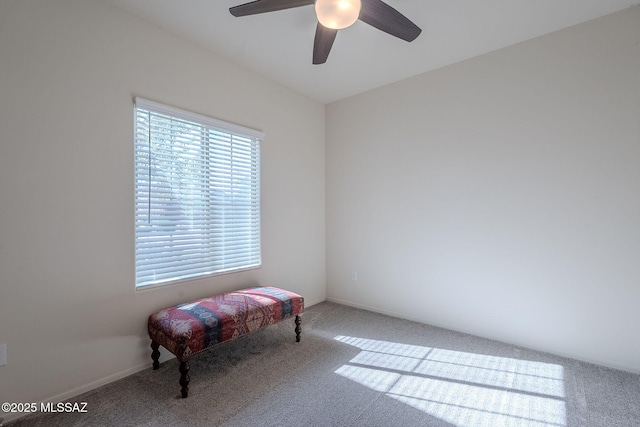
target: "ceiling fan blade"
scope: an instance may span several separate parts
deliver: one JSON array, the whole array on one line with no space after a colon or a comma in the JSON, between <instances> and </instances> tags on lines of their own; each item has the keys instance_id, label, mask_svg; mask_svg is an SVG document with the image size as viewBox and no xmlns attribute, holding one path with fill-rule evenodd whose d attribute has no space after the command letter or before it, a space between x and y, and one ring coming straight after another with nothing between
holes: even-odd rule
<instances>
[{"instance_id":1,"label":"ceiling fan blade","mask_svg":"<svg viewBox=\"0 0 640 427\"><path fill-rule=\"evenodd\" d=\"M334 29L330 29L318 23L317 25L314 43L313 56L313 64L317 65L325 63L328 57L337 34L338 30Z\"/></svg>"},{"instance_id":2,"label":"ceiling fan blade","mask_svg":"<svg viewBox=\"0 0 640 427\"><path fill-rule=\"evenodd\" d=\"M411 21L395 9L387 4L380 0L362 0L362 5L359 19L368 24L382 31L406 41L410 42L417 38L422 30Z\"/></svg>"},{"instance_id":3,"label":"ceiling fan blade","mask_svg":"<svg viewBox=\"0 0 640 427\"><path fill-rule=\"evenodd\" d=\"M269 12L282 10L292 8L314 4L315 0L257 0L248 3L229 8L229 11L233 16L238 17Z\"/></svg>"}]
</instances>

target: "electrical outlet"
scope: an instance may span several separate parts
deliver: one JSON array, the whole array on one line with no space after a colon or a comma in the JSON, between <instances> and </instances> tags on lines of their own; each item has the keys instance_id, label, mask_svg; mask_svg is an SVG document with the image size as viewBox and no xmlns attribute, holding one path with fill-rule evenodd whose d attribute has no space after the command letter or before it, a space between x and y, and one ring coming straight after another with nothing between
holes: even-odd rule
<instances>
[{"instance_id":1,"label":"electrical outlet","mask_svg":"<svg viewBox=\"0 0 640 427\"><path fill-rule=\"evenodd\" d=\"M7 364L7 345L5 344L1 344L0 347L0 366L3 366Z\"/></svg>"},{"instance_id":2,"label":"electrical outlet","mask_svg":"<svg viewBox=\"0 0 640 427\"><path fill-rule=\"evenodd\" d=\"M358 272L356 271L352 271L351 274L351 280L355 282L359 281L358 280Z\"/></svg>"}]
</instances>

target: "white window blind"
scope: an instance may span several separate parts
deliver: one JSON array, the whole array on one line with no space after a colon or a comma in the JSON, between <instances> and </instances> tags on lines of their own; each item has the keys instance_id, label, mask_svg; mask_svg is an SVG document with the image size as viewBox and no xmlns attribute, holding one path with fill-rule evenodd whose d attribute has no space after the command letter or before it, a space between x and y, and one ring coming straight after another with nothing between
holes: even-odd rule
<instances>
[{"instance_id":1,"label":"white window blind","mask_svg":"<svg viewBox=\"0 0 640 427\"><path fill-rule=\"evenodd\" d=\"M209 275L257 267L261 264L260 241L260 142L265 136L260 132L138 98L135 101L135 233L136 287L162 284Z\"/></svg>"}]
</instances>

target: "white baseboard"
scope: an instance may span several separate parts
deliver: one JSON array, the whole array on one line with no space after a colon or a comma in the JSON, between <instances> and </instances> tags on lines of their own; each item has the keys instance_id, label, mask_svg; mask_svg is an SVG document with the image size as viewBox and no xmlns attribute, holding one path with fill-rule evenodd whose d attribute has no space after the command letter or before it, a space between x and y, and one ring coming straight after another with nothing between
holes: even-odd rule
<instances>
[{"instance_id":1,"label":"white baseboard","mask_svg":"<svg viewBox=\"0 0 640 427\"><path fill-rule=\"evenodd\" d=\"M499 339L494 337L478 335L471 332L451 328L449 326L436 323L427 323L423 320L410 317L403 314L385 310L378 308L339 299L327 297L327 301L339 304L369 311L432 326L460 333L467 334L502 343L531 350L558 356L608 368L640 375L640 371L624 366L609 363L605 361L582 357L582 356L570 353L553 351L549 349L523 343L517 343Z\"/></svg>"},{"instance_id":2,"label":"white baseboard","mask_svg":"<svg viewBox=\"0 0 640 427\"><path fill-rule=\"evenodd\" d=\"M105 377L67 391L41 400L42 401L37 404L50 402L55 403L68 401L75 397L100 387L147 369L151 369L151 362L145 362L133 367ZM6 423L30 414L28 413L8 413L3 414L4 420L0 422L0 427L5 423ZM173 359L175 356L167 352L159 358L160 363Z\"/></svg>"},{"instance_id":3,"label":"white baseboard","mask_svg":"<svg viewBox=\"0 0 640 427\"><path fill-rule=\"evenodd\" d=\"M402 319L413 321L419 323L426 324L423 319L414 318L406 315L402 313L397 313L392 311L384 310L378 308L343 300L336 298L329 298L328 296L327 301L332 302L343 305L365 310L390 316ZM432 325L438 327L445 328L444 326Z\"/></svg>"},{"instance_id":4,"label":"white baseboard","mask_svg":"<svg viewBox=\"0 0 640 427\"><path fill-rule=\"evenodd\" d=\"M55 403L67 401L75 397L87 392L134 374L143 370L151 368L151 362L145 362L133 367L105 377L67 391L42 400L42 404L51 402ZM30 413L5 413L0 421L0 427L2 427L2 424L20 418ZM176 357L168 352L161 349L161 357L159 358L160 364ZM305 307L307 308L325 301L323 298L305 303Z\"/></svg>"}]
</instances>

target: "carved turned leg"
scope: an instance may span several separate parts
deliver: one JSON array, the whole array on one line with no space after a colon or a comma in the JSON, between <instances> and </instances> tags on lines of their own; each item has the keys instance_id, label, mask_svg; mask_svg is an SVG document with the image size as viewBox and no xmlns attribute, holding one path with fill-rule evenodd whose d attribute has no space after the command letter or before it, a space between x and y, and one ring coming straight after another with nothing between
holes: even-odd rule
<instances>
[{"instance_id":1,"label":"carved turned leg","mask_svg":"<svg viewBox=\"0 0 640 427\"><path fill-rule=\"evenodd\" d=\"M151 357L153 361L153 369L155 370L159 369L159 355L160 357L159 345L158 343L152 340L151 344L152 352Z\"/></svg>"},{"instance_id":2,"label":"carved turned leg","mask_svg":"<svg viewBox=\"0 0 640 427\"><path fill-rule=\"evenodd\" d=\"M181 374L179 383L181 386L181 392L182 398L188 398L188 386L190 379L188 373L190 369L189 361L180 362L179 370Z\"/></svg>"},{"instance_id":3,"label":"carved turned leg","mask_svg":"<svg viewBox=\"0 0 640 427\"><path fill-rule=\"evenodd\" d=\"M295 320L296 329L295 327L296 336L296 342L300 342L301 326L301 319L299 315L296 315Z\"/></svg>"}]
</instances>

